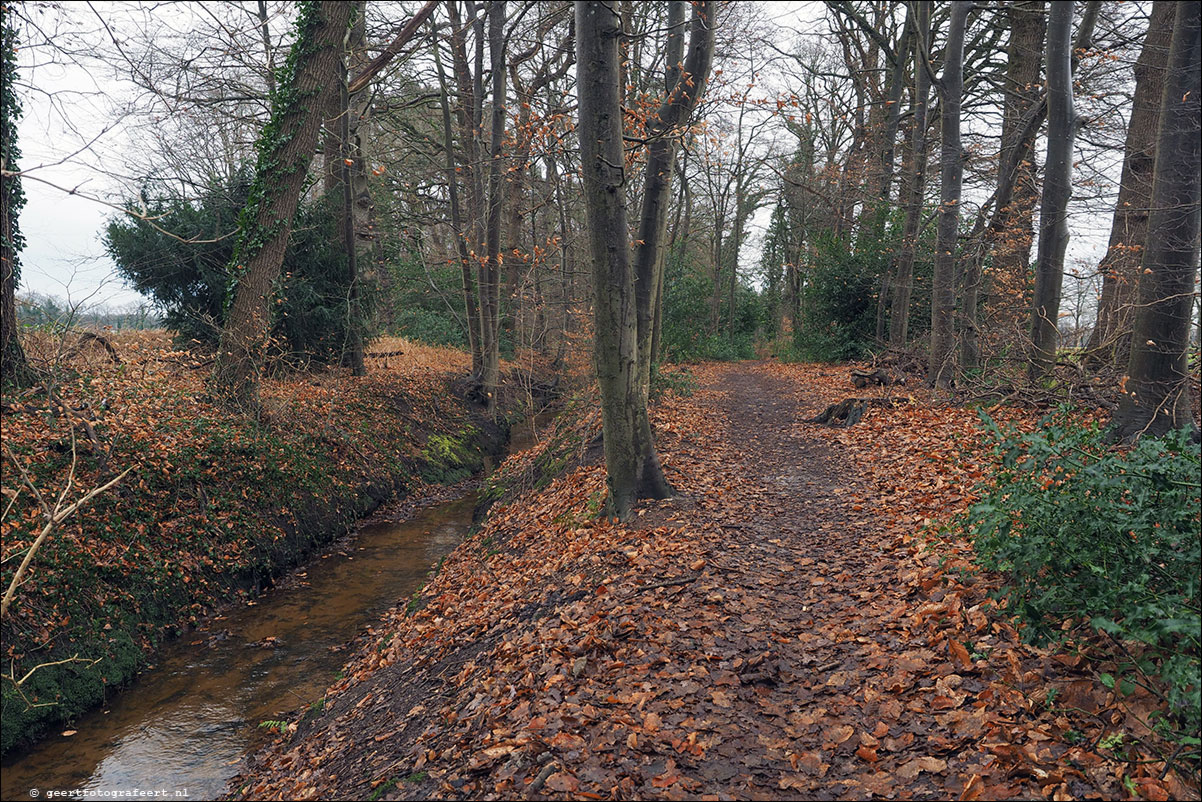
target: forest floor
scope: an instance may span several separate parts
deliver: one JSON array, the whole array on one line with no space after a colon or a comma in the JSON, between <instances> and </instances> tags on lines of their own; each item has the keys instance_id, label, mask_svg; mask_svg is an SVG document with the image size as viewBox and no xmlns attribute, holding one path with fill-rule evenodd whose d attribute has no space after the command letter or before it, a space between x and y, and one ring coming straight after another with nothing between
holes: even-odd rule
<instances>
[{"instance_id":1,"label":"forest floor","mask_svg":"<svg viewBox=\"0 0 1202 802\"><path fill-rule=\"evenodd\" d=\"M760 363L697 366L698 390L668 397L653 410L662 458L678 498L642 504L632 525L614 525L597 517L605 472L593 459L566 473L546 487L494 508L482 531L454 552L415 604L395 608L326 696L323 714L307 718L256 756L232 787L239 798L693 798L1143 798L1197 797L1150 752L1130 752L1152 703L1137 696L1119 700L1097 682L1085 658L1026 646L988 598L997 580L972 568L968 544L940 527L966 506L988 466L976 411L935 403L922 392L898 387L853 391L842 368ZM804 421L847 395L896 397L852 428L834 430ZM994 417L1033 426L1035 412L1000 408Z\"/></svg>"}]
</instances>

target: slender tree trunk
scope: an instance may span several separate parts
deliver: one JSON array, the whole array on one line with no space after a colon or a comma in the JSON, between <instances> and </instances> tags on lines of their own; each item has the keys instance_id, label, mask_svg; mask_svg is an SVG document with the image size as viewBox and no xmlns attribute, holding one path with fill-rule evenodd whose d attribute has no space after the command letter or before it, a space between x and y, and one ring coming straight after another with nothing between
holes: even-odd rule
<instances>
[{"instance_id":1,"label":"slender tree trunk","mask_svg":"<svg viewBox=\"0 0 1202 802\"><path fill-rule=\"evenodd\" d=\"M634 255L637 301L639 372L640 392L645 400L649 395L650 377L653 360L654 319L659 301L660 280L658 275L662 270L667 215L678 140L660 119L658 128L647 131L652 140L648 147L646 169L641 211ZM679 81L684 52L685 2L674 0L668 4L668 37L665 50L665 100L670 96Z\"/></svg>"},{"instance_id":2,"label":"slender tree trunk","mask_svg":"<svg viewBox=\"0 0 1202 802\"><path fill-rule=\"evenodd\" d=\"M595 362L602 401L602 422L609 494L609 513L622 521L630 518L636 501L667 487L650 432L639 382L638 325L635 274L630 256L625 196L625 174L620 97L618 43L621 31L620 20L612 5L602 2L577 2L576 21L580 143L585 202L594 278Z\"/></svg>"},{"instance_id":3,"label":"slender tree trunk","mask_svg":"<svg viewBox=\"0 0 1202 802\"><path fill-rule=\"evenodd\" d=\"M960 130L961 99L963 87L963 55L966 21L972 6L971 0L954 0L951 10L943 73L940 81L942 126L941 179L941 199L937 231L937 242L932 285L931 320L931 337L927 381L935 387L948 387L954 374L951 360L954 344L955 287L956 257L963 172L963 158Z\"/></svg>"},{"instance_id":4,"label":"slender tree trunk","mask_svg":"<svg viewBox=\"0 0 1202 802\"><path fill-rule=\"evenodd\" d=\"M350 3L308 0L300 5L290 74L284 75L273 101L272 117L259 139L259 158L231 268L236 283L232 308L222 336L210 387L215 395L229 405L249 409L257 409L259 377L270 327L272 286L280 272L298 202L316 146L317 138L329 91L337 87L343 43L351 10Z\"/></svg>"},{"instance_id":5,"label":"slender tree trunk","mask_svg":"<svg viewBox=\"0 0 1202 802\"><path fill-rule=\"evenodd\" d=\"M1031 319L1031 350L1027 376L1031 382L1042 381L1052 373L1058 341L1058 320L1063 279L1064 258L1069 238L1066 210L1071 193L1072 150L1076 123L1074 115L1071 64L1071 40L1074 2L1052 3L1049 15L1047 38L1048 145L1041 205L1039 241Z\"/></svg>"},{"instance_id":6,"label":"slender tree trunk","mask_svg":"<svg viewBox=\"0 0 1202 802\"><path fill-rule=\"evenodd\" d=\"M1158 0L1153 5L1148 29L1140 55L1134 68L1136 82L1126 137L1123 169L1113 218L1108 250L1099 267L1103 281L1096 322L1087 345L1093 363L1117 364L1125 368L1130 352L1130 330L1137 293L1138 273L1146 238L1156 153L1156 142L1162 92L1176 3Z\"/></svg>"},{"instance_id":7,"label":"slender tree trunk","mask_svg":"<svg viewBox=\"0 0 1202 802\"><path fill-rule=\"evenodd\" d=\"M482 113L482 85L479 72L482 61L482 16L474 24L477 38L477 74L473 77L467 59L464 27L461 23L456 0L448 0L448 10L451 22L451 52L458 93L458 110L461 143L464 153L462 168L465 177L467 229L463 234L467 239L467 255L470 260L463 268L472 275L465 277L465 285L476 284L474 312L476 339L476 347L473 351L472 378L483 383L485 371L485 336L483 328L484 317L481 311L484 301L485 288L477 283L484 246L484 186L481 174L479 139ZM468 9L469 16L475 14L475 4L469 0Z\"/></svg>"},{"instance_id":8,"label":"slender tree trunk","mask_svg":"<svg viewBox=\"0 0 1202 802\"><path fill-rule=\"evenodd\" d=\"M875 324L875 339L883 342L885 334L886 313L894 280L895 265L889 254L892 250L892 244L885 245L884 236L890 209L897 136L901 117L901 102L905 81L905 68L911 48L910 43L914 24L912 6L908 4L906 22L895 51L889 54L890 65L886 88L886 108L880 133L879 166L876 206L872 213L871 224L872 239L881 250L883 269L878 294Z\"/></svg>"},{"instance_id":9,"label":"slender tree trunk","mask_svg":"<svg viewBox=\"0 0 1202 802\"><path fill-rule=\"evenodd\" d=\"M1199 243L1199 207L1202 200L1202 102L1202 31L1197 6L1189 3L1177 3L1168 64L1164 79L1149 227L1156 235L1149 238L1144 253L1126 387L1113 422L1113 435L1128 441L1143 435L1158 436L1178 427L1194 428L1187 357Z\"/></svg>"},{"instance_id":10,"label":"slender tree trunk","mask_svg":"<svg viewBox=\"0 0 1202 802\"><path fill-rule=\"evenodd\" d=\"M1024 298L1031 238L1031 215L1038 199L1032 167L1034 143L1038 127L1025 119L1037 102L1044 28L1044 4L1042 0L1008 5L1006 12L1010 32L997 185L991 219L983 207L969 239L975 244L964 263L958 324L961 347L961 370L972 370L980 365L980 331L978 313L985 257L992 248L994 255L994 296Z\"/></svg>"},{"instance_id":11,"label":"slender tree trunk","mask_svg":"<svg viewBox=\"0 0 1202 802\"><path fill-rule=\"evenodd\" d=\"M503 259L501 252L504 185L503 181L505 169L502 150L506 108L506 75L504 55L504 29L506 6L505 0L492 0L489 6L489 46L492 77L492 98L486 230L486 259L482 262L479 276L483 370L482 383L489 414L495 412L499 382L499 364L500 276Z\"/></svg>"},{"instance_id":12,"label":"slender tree trunk","mask_svg":"<svg viewBox=\"0 0 1202 802\"><path fill-rule=\"evenodd\" d=\"M472 376L478 378L481 374L482 361L479 330L479 312L477 307L475 282L467 240L468 235L464 225L460 202L452 123L448 97L447 83L437 46L433 51L441 90L440 99L443 127L443 144L445 159L445 169L450 207L452 233L461 269L461 280L469 351L472 357Z\"/></svg>"},{"instance_id":13,"label":"slender tree trunk","mask_svg":"<svg viewBox=\"0 0 1202 802\"><path fill-rule=\"evenodd\" d=\"M364 44L365 22L364 15L366 0L356 0L353 4L352 21L346 49L346 62L342 70L338 95L339 101L338 130L338 182L341 193L341 213L343 233L343 247L347 261L348 278L347 329L349 336L347 349L353 376L366 376L363 331L366 322L361 305L361 270L358 235L355 189L355 173L362 173L362 156L356 145L360 114L347 89L353 54L361 53Z\"/></svg>"},{"instance_id":14,"label":"slender tree trunk","mask_svg":"<svg viewBox=\"0 0 1202 802\"><path fill-rule=\"evenodd\" d=\"M927 125L927 109L930 81L923 63L929 46L931 5L930 0L917 0L915 5L914 68L914 91L910 153L911 159L910 170L902 187L906 211L902 244L895 273L894 284L890 306L890 343L896 347L904 347L908 338L909 309L913 285L913 267L923 202L927 155L926 131Z\"/></svg>"}]
</instances>

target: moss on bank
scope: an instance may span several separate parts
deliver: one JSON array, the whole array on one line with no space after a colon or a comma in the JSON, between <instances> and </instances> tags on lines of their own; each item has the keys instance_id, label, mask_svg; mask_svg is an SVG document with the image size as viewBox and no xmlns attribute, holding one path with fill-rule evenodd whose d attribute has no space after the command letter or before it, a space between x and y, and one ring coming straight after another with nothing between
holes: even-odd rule
<instances>
[{"instance_id":1,"label":"moss on bank","mask_svg":"<svg viewBox=\"0 0 1202 802\"><path fill-rule=\"evenodd\" d=\"M2 732L4 753L102 702L111 689L132 678L164 639L179 633L220 604L259 592L275 577L350 528L356 519L395 495L403 495L422 482L455 482L482 468L486 455L499 453L507 434L436 376L404 377L385 372L354 382L335 377L276 385L264 405L272 412L262 421L230 416L205 404L175 375L130 382L115 369L102 375L81 375L57 391L72 408L106 409L92 424L101 448L76 444L78 486L87 490L133 464L136 471L63 525L41 547L2 627L4 658ZM58 494L72 463L72 425L32 398L4 415L5 444L44 494ZM4 587L9 584L22 554L40 528L40 508L23 492L4 520ZM6 454L5 487L20 483ZM21 686L13 682L42 664ZM78 656L79 662L46 665Z\"/></svg>"}]
</instances>

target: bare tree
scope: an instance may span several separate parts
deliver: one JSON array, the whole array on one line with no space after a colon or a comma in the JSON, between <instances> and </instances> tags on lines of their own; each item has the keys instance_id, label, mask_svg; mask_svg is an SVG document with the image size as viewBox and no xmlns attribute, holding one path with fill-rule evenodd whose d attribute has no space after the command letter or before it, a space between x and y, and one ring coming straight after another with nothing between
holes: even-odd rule
<instances>
[{"instance_id":1,"label":"bare tree","mask_svg":"<svg viewBox=\"0 0 1202 802\"><path fill-rule=\"evenodd\" d=\"M914 72L911 128L910 165L902 183L902 200L907 208L900 253L895 271L890 307L890 343L901 347L907 342L910 300L913 288L913 268L922 212L927 156L927 108L930 83L927 60L930 36L931 5L929 0L919 0L915 3Z\"/></svg>"},{"instance_id":2,"label":"bare tree","mask_svg":"<svg viewBox=\"0 0 1202 802\"><path fill-rule=\"evenodd\" d=\"M1188 347L1199 246L1199 210L1202 192L1202 25L1197 8L1186 3L1175 4L1172 39L1162 95L1149 229L1154 234L1145 247L1126 387L1113 422L1113 436L1129 440L1145 435L1157 436L1180 427L1194 428L1186 353Z\"/></svg>"},{"instance_id":3,"label":"bare tree","mask_svg":"<svg viewBox=\"0 0 1202 802\"><path fill-rule=\"evenodd\" d=\"M1096 323L1087 346L1094 361L1125 366L1130 354L1130 331L1133 307L1138 293L1138 272L1147 234L1156 154L1156 144L1162 91L1176 4L1158 0L1153 4L1149 25L1140 55L1134 69L1136 82L1126 136L1122 174L1115 206L1108 249L1099 267L1103 280Z\"/></svg>"},{"instance_id":4,"label":"bare tree","mask_svg":"<svg viewBox=\"0 0 1202 802\"><path fill-rule=\"evenodd\" d=\"M1071 61L1072 55L1071 39L1074 2L1053 3L1049 14L1047 36L1048 145L1041 205L1039 240L1031 321L1031 348L1028 376L1031 381L1039 381L1049 374L1054 363L1058 338L1058 318L1064 269L1064 259L1069 237L1066 210L1071 191L1072 149L1076 125L1074 114Z\"/></svg>"},{"instance_id":5,"label":"bare tree","mask_svg":"<svg viewBox=\"0 0 1202 802\"><path fill-rule=\"evenodd\" d=\"M942 148L941 159L941 194L931 304L931 338L927 382L938 387L947 387L954 373L949 362L953 354L954 338L953 325L955 310L955 268L963 174L963 157L960 134L961 96L963 89L963 56L966 21L972 6L971 0L955 0L952 4L942 76L940 80Z\"/></svg>"}]
</instances>

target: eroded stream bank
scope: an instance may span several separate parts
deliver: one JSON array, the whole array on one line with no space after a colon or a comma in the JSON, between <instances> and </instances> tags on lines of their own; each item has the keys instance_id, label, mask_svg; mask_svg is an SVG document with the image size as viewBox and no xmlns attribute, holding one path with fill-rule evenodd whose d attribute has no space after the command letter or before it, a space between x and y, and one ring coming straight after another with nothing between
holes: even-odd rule
<instances>
[{"instance_id":1,"label":"eroded stream bank","mask_svg":"<svg viewBox=\"0 0 1202 802\"><path fill-rule=\"evenodd\" d=\"M294 573L291 581L255 601L234 609L164 649L155 665L104 706L72 724L73 736L53 735L28 752L4 763L2 789L3 799L46 798L50 792L80 790L97 799L145 799L148 791L162 791L158 798L215 799L236 772L242 755L268 735L262 723L283 719L305 705L321 705L321 696L345 661L347 643L376 621L383 611L409 597L424 583L430 570L469 534L477 493L469 490L465 495L427 507L401 523L366 523L353 539ZM522 449L534 441L534 427L514 427L510 450Z\"/></svg>"}]
</instances>

